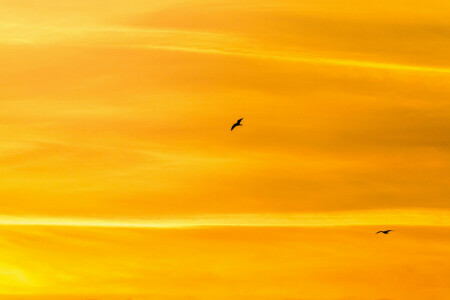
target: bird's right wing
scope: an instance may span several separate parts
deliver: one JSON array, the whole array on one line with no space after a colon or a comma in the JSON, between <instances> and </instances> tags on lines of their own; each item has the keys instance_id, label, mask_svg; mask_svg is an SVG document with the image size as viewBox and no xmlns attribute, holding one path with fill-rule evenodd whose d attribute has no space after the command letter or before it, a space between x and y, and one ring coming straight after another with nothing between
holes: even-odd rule
<instances>
[{"instance_id":1,"label":"bird's right wing","mask_svg":"<svg viewBox=\"0 0 450 300\"><path fill-rule=\"evenodd\" d=\"M231 131L238 125L236 124L235 124L231 127Z\"/></svg>"}]
</instances>

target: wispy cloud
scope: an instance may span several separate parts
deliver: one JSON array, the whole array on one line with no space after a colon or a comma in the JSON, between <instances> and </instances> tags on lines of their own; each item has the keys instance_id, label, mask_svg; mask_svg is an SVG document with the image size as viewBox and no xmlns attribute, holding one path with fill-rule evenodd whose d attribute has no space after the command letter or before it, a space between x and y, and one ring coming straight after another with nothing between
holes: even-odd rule
<instances>
[{"instance_id":1,"label":"wispy cloud","mask_svg":"<svg viewBox=\"0 0 450 300\"><path fill-rule=\"evenodd\" d=\"M260 59L269 59L305 63L330 65L337 66L361 68L379 69L384 70L410 72L420 72L433 73L450 74L450 69L446 68L397 64L380 62L343 59L322 57L314 57L309 54L293 54L272 52L256 52L246 51L246 49L239 51L232 51L224 50L188 47L165 46L149 45L136 46L136 47L174 51L182 51L198 53L224 55L239 56Z\"/></svg>"},{"instance_id":2,"label":"wispy cloud","mask_svg":"<svg viewBox=\"0 0 450 300\"><path fill-rule=\"evenodd\" d=\"M299 49L287 51L283 49L268 49L260 42L234 34L188 30L166 29L154 29L123 27L74 27L30 26L14 24L4 24L2 30L4 35L0 37L0 43L9 44L54 44L84 47L114 47L189 52L203 54L235 56L256 59L288 61L298 63L317 64L343 67L375 69L402 72L411 72L434 73L445 75L450 74L450 69L445 67L393 63L378 61L357 60L344 58L322 56Z\"/></svg>"},{"instance_id":3,"label":"wispy cloud","mask_svg":"<svg viewBox=\"0 0 450 300\"><path fill-rule=\"evenodd\" d=\"M39 216L0 216L0 225L7 226L52 226L75 227L99 227L122 228L175 228L211 226L224 227L314 227L343 226L401 225L420 226L450 226L450 211L446 210L393 209L395 210L377 210L336 212L287 214L238 214L186 216L144 219L120 218L43 217Z\"/></svg>"}]
</instances>

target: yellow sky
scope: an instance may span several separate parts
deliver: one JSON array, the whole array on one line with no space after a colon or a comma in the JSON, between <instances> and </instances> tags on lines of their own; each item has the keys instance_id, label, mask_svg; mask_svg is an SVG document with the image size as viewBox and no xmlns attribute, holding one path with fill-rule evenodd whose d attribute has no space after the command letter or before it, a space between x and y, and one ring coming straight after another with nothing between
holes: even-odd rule
<instances>
[{"instance_id":1,"label":"yellow sky","mask_svg":"<svg viewBox=\"0 0 450 300\"><path fill-rule=\"evenodd\" d=\"M423 300L444 300L450 293L449 269L450 183L450 1L437 0L424 1L289 0L209 1L197 0L108 0L0 0L0 257L0 299L124 300L157 299ZM396 231L390 236L376 236L372 232L394 226ZM244 126L230 133L231 124L242 116Z\"/></svg>"}]
</instances>

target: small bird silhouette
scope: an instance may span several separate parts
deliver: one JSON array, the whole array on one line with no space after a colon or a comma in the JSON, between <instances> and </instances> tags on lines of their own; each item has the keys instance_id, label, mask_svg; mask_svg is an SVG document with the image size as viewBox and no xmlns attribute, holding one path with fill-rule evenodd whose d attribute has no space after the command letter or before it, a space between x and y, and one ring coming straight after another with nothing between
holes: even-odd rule
<instances>
[{"instance_id":1,"label":"small bird silhouette","mask_svg":"<svg viewBox=\"0 0 450 300\"><path fill-rule=\"evenodd\" d=\"M242 126L241 121L244 119L243 118L239 119L235 124L234 123L231 129L231 132L235 127L239 126Z\"/></svg>"},{"instance_id":2,"label":"small bird silhouette","mask_svg":"<svg viewBox=\"0 0 450 300\"><path fill-rule=\"evenodd\" d=\"M381 233L385 234L389 234L390 231L394 231L392 230L386 230L384 231L379 231L375 234Z\"/></svg>"}]
</instances>

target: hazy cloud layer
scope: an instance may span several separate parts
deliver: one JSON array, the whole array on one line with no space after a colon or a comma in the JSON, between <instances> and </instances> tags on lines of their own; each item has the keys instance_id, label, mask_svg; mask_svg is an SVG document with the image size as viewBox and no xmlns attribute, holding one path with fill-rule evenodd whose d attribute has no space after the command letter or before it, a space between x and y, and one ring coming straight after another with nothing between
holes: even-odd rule
<instances>
[{"instance_id":1,"label":"hazy cloud layer","mask_svg":"<svg viewBox=\"0 0 450 300\"><path fill-rule=\"evenodd\" d=\"M449 294L448 226L450 166L450 67L449 63L450 2L407 0L364 2L355 0L333 1L261 0L193 1L104 0L82 1L36 0L18 1L0 0L0 224L0 294L23 294L20 299L106 300L189 299L222 299L383 300L441 300ZM224 222L223 228L146 229L130 227L154 220L174 226L190 219L190 226ZM402 225L390 236L377 236L372 233L389 225ZM250 228L246 225L267 225L274 221L299 228ZM230 133L230 124L243 116L244 127ZM303 228L311 223L320 228Z\"/></svg>"}]
</instances>

